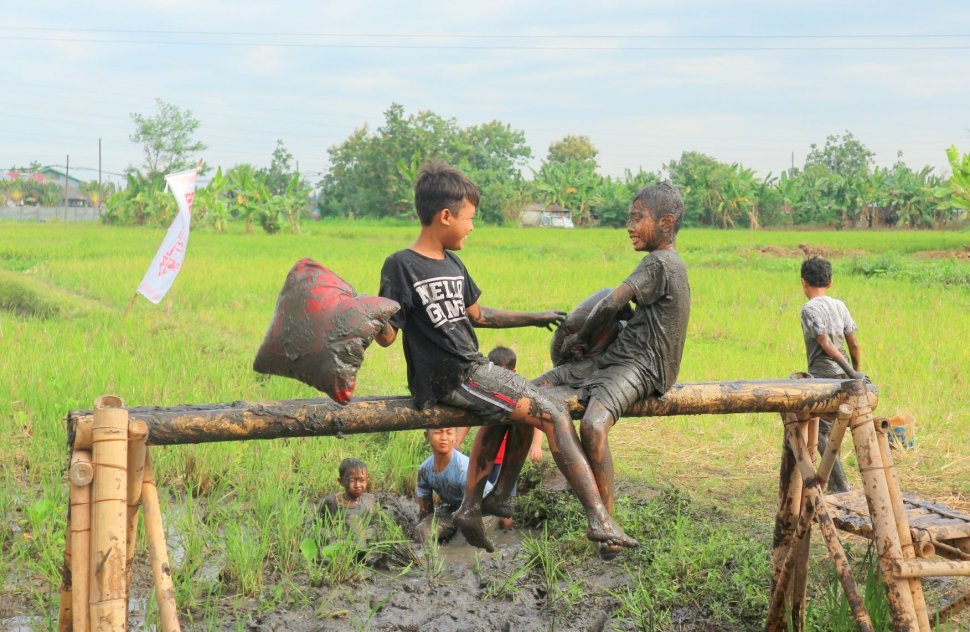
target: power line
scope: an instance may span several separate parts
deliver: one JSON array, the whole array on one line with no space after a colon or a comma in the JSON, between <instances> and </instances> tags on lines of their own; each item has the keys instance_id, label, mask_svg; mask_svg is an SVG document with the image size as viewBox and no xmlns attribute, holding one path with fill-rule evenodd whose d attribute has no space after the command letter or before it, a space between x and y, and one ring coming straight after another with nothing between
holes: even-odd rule
<instances>
[{"instance_id":1,"label":"power line","mask_svg":"<svg viewBox=\"0 0 970 632\"><path fill-rule=\"evenodd\" d=\"M908 46L872 46L868 45L848 46L528 46L506 45L469 45L379 44L265 42L232 42L165 40L141 40L8 36L0 35L0 40L13 41L141 45L228 47L305 48L334 49L359 49L466 50L551 51L599 52L654 51L658 52L747 51L838 51L842 52L861 51L937 51L970 50L970 45Z\"/></svg>"},{"instance_id":2,"label":"power line","mask_svg":"<svg viewBox=\"0 0 970 632\"><path fill-rule=\"evenodd\" d=\"M844 34L692 34L681 35L661 34L646 34L636 35L616 33L596 34L520 34L396 33L365 33L258 31L208 31L186 30L128 29L51 27L0 26L0 30L19 31L68 32L138 34L243 36L354 38L446 39L647 39L848 39L917 39L968 38L970 34L953 33L907 34L902 33L868 34L864 33Z\"/></svg>"}]
</instances>

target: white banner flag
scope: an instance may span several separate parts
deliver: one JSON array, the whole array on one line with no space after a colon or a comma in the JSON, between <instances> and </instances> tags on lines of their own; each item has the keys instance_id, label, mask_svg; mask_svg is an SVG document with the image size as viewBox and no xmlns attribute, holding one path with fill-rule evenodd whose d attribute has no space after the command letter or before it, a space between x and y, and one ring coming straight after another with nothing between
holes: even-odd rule
<instances>
[{"instance_id":1,"label":"white banner flag","mask_svg":"<svg viewBox=\"0 0 970 632\"><path fill-rule=\"evenodd\" d=\"M197 171L193 170L166 175L165 180L176 199L179 211L143 279L136 291L153 303L158 304L170 288L182 266L188 242Z\"/></svg>"}]
</instances>

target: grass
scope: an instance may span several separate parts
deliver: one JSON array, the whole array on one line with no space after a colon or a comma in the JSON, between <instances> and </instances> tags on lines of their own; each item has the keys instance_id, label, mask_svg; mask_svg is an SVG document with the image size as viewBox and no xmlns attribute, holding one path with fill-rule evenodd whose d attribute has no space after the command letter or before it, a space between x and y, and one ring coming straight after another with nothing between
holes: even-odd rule
<instances>
[{"instance_id":1,"label":"grass","mask_svg":"<svg viewBox=\"0 0 970 632\"><path fill-rule=\"evenodd\" d=\"M259 377L250 370L287 270L299 257L310 256L339 272L361 293L375 293L383 257L412 243L415 227L327 222L308 225L306 235L194 234L184 268L168 297L157 307L139 298L129 316L123 313L165 231L70 224L0 224L0 426L8 435L0 444L0 618L8 612L49 619L55 612L67 501L64 415L106 393L120 394L130 406L316 397L316 391L292 380ZM903 487L970 511L970 376L968 262L914 257L921 250L964 250L970 243L968 232L804 232L684 230L678 243L691 277L692 312L680 381L782 378L805 365L799 325L798 257L774 255L767 246L795 251L801 243L830 249L835 267L834 295L846 301L860 327L864 369L880 388L879 415L907 411L917 419L917 448L896 454ZM765 613L780 427L776 415L747 415L622 420L610 435L621 485L617 520L645 545L623 559L630 582L611 596L616 622L663 630L686 603L728 630L756 628ZM268 608L281 607L280 586L333 576L319 559L310 564L300 543L315 538L318 552L331 545L311 506L324 494L337 489L337 463L350 455L367 461L375 488L413 496L416 468L428 451L420 432L153 448L180 608L199 627L213 626L252 596ZM567 309L593 292L621 281L638 261L621 230L564 231L478 228L462 254L488 305L518 310ZM544 521L551 529L530 542L518 568L493 595L509 598L528 577L541 577L558 605L573 600L577 570L592 556L580 509L568 495L525 495L520 500L521 520ZM357 395L406 394L403 348L369 349L358 379ZM539 329L479 330L483 350L502 343L518 351L520 373L534 376L548 368L548 332ZM813 564L812 605L824 617L825 564ZM340 580L360 576L348 553L332 554ZM405 540L400 532L382 536L387 556ZM845 448L850 481L858 483L851 448ZM662 489L658 498L639 499L637 489ZM433 558L422 572L437 580Z\"/></svg>"}]
</instances>

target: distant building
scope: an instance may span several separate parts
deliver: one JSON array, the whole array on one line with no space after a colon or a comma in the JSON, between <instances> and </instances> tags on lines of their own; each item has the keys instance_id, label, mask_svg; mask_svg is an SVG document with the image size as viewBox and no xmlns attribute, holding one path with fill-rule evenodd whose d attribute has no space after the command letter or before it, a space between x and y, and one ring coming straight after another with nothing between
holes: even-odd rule
<instances>
[{"instance_id":1,"label":"distant building","mask_svg":"<svg viewBox=\"0 0 970 632\"><path fill-rule=\"evenodd\" d=\"M524 227L549 227L574 228L571 211L560 206L553 204L544 207L538 204L530 204L522 210L520 217L520 225Z\"/></svg>"},{"instance_id":2,"label":"distant building","mask_svg":"<svg viewBox=\"0 0 970 632\"><path fill-rule=\"evenodd\" d=\"M94 206L89 197L81 191L83 181L54 166L44 166L34 171L8 171L3 173L3 178L7 180L22 180L53 184L59 186L63 192L59 206L80 207Z\"/></svg>"}]
</instances>

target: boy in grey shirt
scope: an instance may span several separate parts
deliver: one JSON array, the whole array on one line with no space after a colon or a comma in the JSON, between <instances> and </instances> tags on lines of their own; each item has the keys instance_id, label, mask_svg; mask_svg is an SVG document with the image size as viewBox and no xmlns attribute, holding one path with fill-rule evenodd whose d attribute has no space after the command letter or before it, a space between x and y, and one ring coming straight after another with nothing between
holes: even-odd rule
<instances>
[{"instance_id":1,"label":"boy in grey shirt","mask_svg":"<svg viewBox=\"0 0 970 632\"><path fill-rule=\"evenodd\" d=\"M801 322L808 363L808 370L815 378L847 379L864 379L863 374L859 372L861 361L860 345L856 337L857 327L844 303L827 295L832 285L832 270L830 262L816 256L802 262L801 279L803 291L808 301L801 309ZM840 460L836 460L828 485L828 492L843 492L849 489ZM819 438L819 450L825 452L833 421L832 417L820 417ZM847 345L848 354L844 351Z\"/></svg>"}]
</instances>

